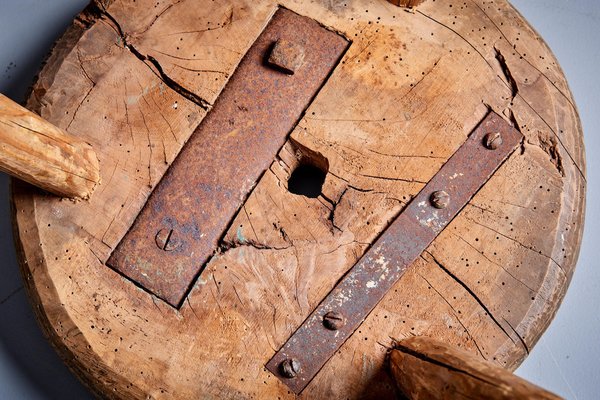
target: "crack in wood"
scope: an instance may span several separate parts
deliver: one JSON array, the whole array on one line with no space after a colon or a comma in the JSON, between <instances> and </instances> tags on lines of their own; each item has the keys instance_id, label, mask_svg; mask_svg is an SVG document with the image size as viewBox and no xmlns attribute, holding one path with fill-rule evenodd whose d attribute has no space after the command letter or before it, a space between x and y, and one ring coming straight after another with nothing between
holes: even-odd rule
<instances>
[{"instance_id":1,"label":"crack in wood","mask_svg":"<svg viewBox=\"0 0 600 400\"><path fill-rule=\"evenodd\" d=\"M529 355L530 353L530 349L529 347L522 336L518 333L511 323L505 318L503 317L502 319L508 324L512 331L516 334L525 350L526 354Z\"/></svg>"},{"instance_id":2,"label":"crack in wood","mask_svg":"<svg viewBox=\"0 0 600 400\"><path fill-rule=\"evenodd\" d=\"M112 22L112 26L119 36L124 48L128 49L132 54L150 68L151 71L165 83L165 85L183 97L194 103L205 110L209 110L212 106L212 104L177 82L165 73L160 63L151 55L144 55L134 46L128 41L128 35L123 31L119 22L103 7L96 3L92 3L91 10L97 13L100 17L104 17Z\"/></svg>"},{"instance_id":3,"label":"crack in wood","mask_svg":"<svg viewBox=\"0 0 600 400\"><path fill-rule=\"evenodd\" d=\"M466 290L469 294L481 307L490 318L507 337L514 343L515 341L505 328L500 323L495 317L491 311L473 290L439 261L436 258L432 253L427 250L423 253L430 256L432 261L450 277L457 283ZM425 261L429 261L426 258Z\"/></svg>"},{"instance_id":4,"label":"crack in wood","mask_svg":"<svg viewBox=\"0 0 600 400\"><path fill-rule=\"evenodd\" d=\"M417 273L439 296L451 309L454 316L458 322L462 327L472 341L478 351L478 352L483 359L487 360L487 358L484 354L477 342L475 338L464 324L460 318L455 308L450 303L442 293L430 282L423 276L417 272Z\"/></svg>"},{"instance_id":5,"label":"crack in wood","mask_svg":"<svg viewBox=\"0 0 600 400\"><path fill-rule=\"evenodd\" d=\"M486 17L493 25L519 57L525 61L529 65L533 68L555 88L559 93L571 106L574 110L576 108L572 101L550 78L537 67L530 62L526 57L517 50L515 45L507 38L504 32L498 25L489 15L485 10L483 10L479 4L473 0L471 1Z\"/></svg>"},{"instance_id":6,"label":"crack in wood","mask_svg":"<svg viewBox=\"0 0 600 400\"><path fill-rule=\"evenodd\" d=\"M582 179L586 182L585 174L566 147L556 131L528 101L523 96L518 90L518 87L512 85L511 80L505 81L498 76L501 82L510 89L514 99L519 97L551 131L567 154L578 171ZM460 38L479 54L492 71L495 71L490 62L476 46L468 40L456 30L419 10L414 11L452 32ZM532 65L526 60L525 61L527 62L552 84L563 97L565 97L564 93L540 71ZM504 64L507 66L506 61L502 55ZM508 41L502 32L496 27L504 37ZM502 67L502 62L496 58ZM568 102L573 106L572 101ZM510 70L508 71L511 77ZM504 73L508 72L503 70ZM477 7L482 11L480 7ZM516 81L514 83L516 86Z\"/></svg>"},{"instance_id":7,"label":"crack in wood","mask_svg":"<svg viewBox=\"0 0 600 400\"><path fill-rule=\"evenodd\" d=\"M511 91L511 103L518 94L519 90L518 85L510 69L504 56L498 48L494 46L495 57L498 62Z\"/></svg>"},{"instance_id":8,"label":"crack in wood","mask_svg":"<svg viewBox=\"0 0 600 400\"><path fill-rule=\"evenodd\" d=\"M543 150L550 156L550 160L563 178L565 174L562 157L559 149L558 142L555 136L551 136L543 132L539 132L538 135L539 147Z\"/></svg>"},{"instance_id":9,"label":"crack in wood","mask_svg":"<svg viewBox=\"0 0 600 400\"><path fill-rule=\"evenodd\" d=\"M557 169L560 175L564 177L565 173L561 155L558 146L557 135L551 136L541 132L538 135L539 142L538 146L549 155L552 163ZM511 90L511 95L510 104L512 104L515 98L520 95L518 85L512 73L505 57L497 47L494 47L495 53L495 57L498 62L506 80ZM521 131L515 115L511 107L508 108L509 118L515 128ZM521 154L524 154L525 150L524 141L521 147Z\"/></svg>"}]
</instances>

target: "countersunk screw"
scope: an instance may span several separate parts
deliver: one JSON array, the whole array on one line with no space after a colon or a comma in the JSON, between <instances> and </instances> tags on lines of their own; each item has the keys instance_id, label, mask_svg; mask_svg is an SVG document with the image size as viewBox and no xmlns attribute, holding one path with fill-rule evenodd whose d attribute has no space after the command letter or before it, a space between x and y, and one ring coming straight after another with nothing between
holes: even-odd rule
<instances>
[{"instance_id":1,"label":"countersunk screw","mask_svg":"<svg viewBox=\"0 0 600 400\"><path fill-rule=\"evenodd\" d=\"M155 241L157 245L161 250L167 251L172 251L180 247L181 243L176 237L174 230L170 229L162 229L155 235Z\"/></svg>"},{"instance_id":2,"label":"countersunk screw","mask_svg":"<svg viewBox=\"0 0 600 400\"><path fill-rule=\"evenodd\" d=\"M448 193L442 190L440 191L436 191L431 195L430 199L431 203L434 207L438 209L442 209L446 208L449 204L450 200L450 197Z\"/></svg>"},{"instance_id":3,"label":"countersunk screw","mask_svg":"<svg viewBox=\"0 0 600 400\"><path fill-rule=\"evenodd\" d=\"M292 378L296 377L299 372L301 368L300 363L296 359L290 358L291 359L286 359L280 364L279 368L282 375L287 378Z\"/></svg>"},{"instance_id":4,"label":"countersunk screw","mask_svg":"<svg viewBox=\"0 0 600 400\"><path fill-rule=\"evenodd\" d=\"M340 329L344 326L346 321L344 317L341 313L334 311L330 311L323 316L323 324L327 329L335 331Z\"/></svg>"},{"instance_id":5,"label":"countersunk screw","mask_svg":"<svg viewBox=\"0 0 600 400\"><path fill-rule=\"evenodd\" d=\"M280 69L286 73L292 75L301 67L304 62L305 56L304 48L300 45L280 38L275 44L269 56L268 63Z\"/></svg>"},{"instance_id":6,"label":"countersunk screw","mask_svg":"<svg viewBox=\"0 0 600 400\"><path fill-rule=\"evenodd\" d=\"M495 150L499 148L503 143L502 135L498 132L492 132L494 133L490 133L485 136L483 141L486 148L491 150Z\"/></svg>"}]
</instances>

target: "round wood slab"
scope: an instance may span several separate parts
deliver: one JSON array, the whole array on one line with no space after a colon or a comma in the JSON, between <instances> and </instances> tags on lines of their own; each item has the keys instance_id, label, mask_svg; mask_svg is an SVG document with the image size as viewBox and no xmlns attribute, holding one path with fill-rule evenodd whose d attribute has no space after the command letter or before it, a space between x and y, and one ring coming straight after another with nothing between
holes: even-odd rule
<instances>
[{"instance_id":1,"label":"round wood slab","mask_svg":"<svg viewBox=\"0 0 600 400\"><path fill-rule=\"evenodd\" d=\"M491 109L522 131L524 142L418 259L301 394L303 398L384 398L397 394L385 365L386 353L396 340L415 335L432 336L513 370L527 355L554 316L570 281L578 255L585 202L585 164L580 121L563 74L545 43L505 0L425 1L410 10L383 0L212 0L103 0L85 10L56 45L32 91L28 107L56 125L92 144L99 156L102 182L88 202L60 199L15 181L13 188L15 230L24 277L40 323L67 364L96 393L108 398L294 398L294 394L264 366L406 205L454 153ZM219 95L240 62L280 5L313 20L351 40L348 50L234 218L219 247L179 308L173 307L105 265L107 260L133 223L154 188ZM327 172L321 194L314 198L291 193L287 183L298 164L313 164Z\"/></svg>"}]
</instances>

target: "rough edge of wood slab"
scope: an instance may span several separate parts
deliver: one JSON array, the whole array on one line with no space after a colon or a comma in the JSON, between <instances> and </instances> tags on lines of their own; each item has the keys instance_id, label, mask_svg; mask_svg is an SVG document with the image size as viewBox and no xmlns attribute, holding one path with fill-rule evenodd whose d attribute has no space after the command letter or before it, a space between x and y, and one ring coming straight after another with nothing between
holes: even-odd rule
<instances>
[{"instance_id":1,"label":"rough edge of wood slab","mask_svg":"<svg viewBox=\"0 0 600 400\"><path fill-rule=\"evenodd\" d=\"M556 67L565 81L567 87L566 94L568 96L576 116L577 129L581 137L581 144L582 158L581 165L575 165L581 170L582 176L577 175L579 179L583 179L583 191L581 199L574 199L573 203L580 207L578 212L579 220L575 226L577 231L575 235L577 245L575 247L576 250L572 258L573 265L568 269L567 280L564 286L564 289L557 300L556 306L553 310L545 329L539 333L532 343L531 348L535 347L538 341L554 319L563 301L569 287L577 266L581 249L581 245L584 231L587 195L587 166L583 127L581 122L579 110L568 81L560 62L544 38L537 30L512 3L512 0L507 0L507 2L513 10L522 20L527 22L528 26L537 37L540 43L556 60ZM526 358L527 354L514 365L511 365L509 369L515 371Z\"/></svg>"},{"instance_id":2,"label":"rough edge of wood slab","mask_svg":"<svg viewBox=\"0 0 600 400\"><path fill-rule=\"evenodd\" d=\"M44 335L67 367L88 390L97 398L109 398L120 399L119 395L107 397L106 382L102 385L93 375L91 371L85 369L82 363L78 358L63 342L49 320L45 307L35 286L27 261L25 246L19 234L18 213L15 200L23 189L27 189L32 194L36 189L21 181L11 178L10 183L10 202L13 237L18 262L27 295L37 321ZM45 81L49 87L53 82L56 74L60 69L66 55L70 53L77 44L84 33L94 25L99 17L96 12L98 2L105 7L109 6L114 0L91 0L87 7L76 16L72 23L56 41L43 62L38 73L34 78L26 96L25 104L28 109L39 115L41 106L40 99L45 95L45 90L42 86ZM32 198L27 198L25 202L27 209L22 209L21 213L35 213L35 205ZM127 382L126 386L130 387L132 397L144 397L144 392L133 386L123 378L123 382ZM105 365L99 356L90 352L88 365L93 363L98 366ZM41 264L45 263L41 249L38 245L35 253ZM98 374L110 379L121 377L113 370L110 375L105 373ZM49 278L46 283L48 290L58 294L52 282ZM29 231L37 237L40 243L37 225L29 227ZM47 273L43 278L48 278ZM21 196L21 200L26 198Z\"/></svg>"},{"instance_id":3,"label":"rough edge of wood slab","mask_svg":"<svg viewBox=\"0 0 600 400\"><path fill-rule=\"evenodd\" d=\"M106 398L106 385L102 385L95 379L91 379L91 371L84 369L82 363L77 360L77 356L69 350L53 328L38 292L35 288L35 284L26 259L26 248L27 244L22 242L19 235L18 215L19 211L16 207L15 198L19 197L22 202L25 198L25 207L20 210L22 214L35 213L35 206L31 198L26 200L26 196L36 189L19 180L11 179L10 186L11 197L10 204L13 223L13 235L16 253L24 285L36 319L44 335L68 368L92 394L98 398ZM40 265L44 263L43 252L40 246L29 243L37 249L32 250L40 261ZM95 365L101 366L105 363L95 354L90 352L88 364L95 361ZM47 291L56 292L53 282L45 275ZM32 224L27 230L33 235L39 237L36 224ZM118 376L113 370L112 375L100 374L108 378ZM28 192L25 196L19 196L24 189ZM138 391L138 397L143 397L143 391ZM115 399L121 398L115 395Z\"/></svg>"}]
</instances>

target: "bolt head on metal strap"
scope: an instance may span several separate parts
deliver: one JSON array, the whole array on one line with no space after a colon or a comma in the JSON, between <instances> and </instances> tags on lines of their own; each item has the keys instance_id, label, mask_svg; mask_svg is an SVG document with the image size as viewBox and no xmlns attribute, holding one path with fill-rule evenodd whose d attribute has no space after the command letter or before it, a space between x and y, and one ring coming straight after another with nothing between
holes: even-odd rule
<instances>
[{"instance_id":1,"label":"bolt head on metal strap","mask_svg":"<svg viewBox=\"0 0 600 400\"><path fill-rule=\"evenodd\" d=\"M291 75L293 75L303 64L305 57L304 48L299 44L283 39L279 39L275 44L271 52L268 60L270 64L278 68Z\"/></svg>"}]
</instances>

